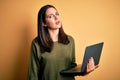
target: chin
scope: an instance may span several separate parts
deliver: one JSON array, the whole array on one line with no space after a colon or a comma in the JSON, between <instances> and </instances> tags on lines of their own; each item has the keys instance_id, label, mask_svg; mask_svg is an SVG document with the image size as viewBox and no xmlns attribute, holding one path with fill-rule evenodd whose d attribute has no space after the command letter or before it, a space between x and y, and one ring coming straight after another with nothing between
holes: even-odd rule
<instances>
[{"instance_id":1,"label":"chin","mask_svg":"<svg viewBox=\"0 0 120 80\"><path fill-rule=\"evenodd\" d=\"M54 28L58 29L61 28L61 25L58 26L58 25Z\"/></svg>"}]
</instances>

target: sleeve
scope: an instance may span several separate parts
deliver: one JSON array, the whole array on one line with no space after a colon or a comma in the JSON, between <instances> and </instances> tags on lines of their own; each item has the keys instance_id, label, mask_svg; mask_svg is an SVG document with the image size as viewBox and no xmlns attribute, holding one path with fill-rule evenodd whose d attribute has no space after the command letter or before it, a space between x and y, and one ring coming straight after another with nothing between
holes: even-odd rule
<instances>
[{"instance_id":1,"label":"sleeve","mask_svg":"<svg viewBox=\"0 0 120 80\"><path fill-rule=\"evenodd\" d=\"M77 66L76 62L75 53L75 45L73 37L71 43L72 41L72 58L71 67L73 67Z\"/></svg>"},{"instance_id":2,"label":"sleeve","mask_svg":"<svg viewBox=\"0 0 120 80\"><path fill-rule=\"evenodd\" d=\"M37 49L35 45L35 42L32 41L30 53L30 60L28 72L28 80L38 80L39 66L40 68L39 60L37 52Z\"/></svg>"}]
</instances>

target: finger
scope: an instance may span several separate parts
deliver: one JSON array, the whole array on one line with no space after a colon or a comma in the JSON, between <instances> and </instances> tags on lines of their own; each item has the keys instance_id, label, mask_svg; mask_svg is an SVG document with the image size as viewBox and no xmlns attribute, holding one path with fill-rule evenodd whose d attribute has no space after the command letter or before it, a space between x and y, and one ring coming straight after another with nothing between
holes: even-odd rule
<instances>
[{"instance_id":1,"label":"finger","mask_svg":"<svg viewBox=\"0 0 120 80\"><path fill-rule=\"evenodd\" d=\"M98 68L99 66L100 65L96 65L95 68Z\"/></svg>"},{"instance_id":2,"label":"finger","mask_svg":"<svg viewBox=\"0 0 120 80\"><path fill-rule=\"evenodd\" d=\"M94 61L92 57L89 59L89 64L90 66L94 66Z\"/></svg>"},{"instance_id":3,"label":"finger","mask_svg":"<svg viewBox=\"0 0 120 80\"><path fill-rule=\"evenodd\" d=\"M89 72L90 70L90 66L88 62L87 65L87 70L85 71Z\"/></svg>"}]
</instances>

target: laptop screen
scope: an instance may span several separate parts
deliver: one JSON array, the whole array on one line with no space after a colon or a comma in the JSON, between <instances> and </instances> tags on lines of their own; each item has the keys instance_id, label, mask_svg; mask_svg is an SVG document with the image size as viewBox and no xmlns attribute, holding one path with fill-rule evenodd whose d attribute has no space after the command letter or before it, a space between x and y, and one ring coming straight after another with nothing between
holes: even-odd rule
<instances>
[{"instance_id":1,"label":"laptop screen","mask_svg":"<svg viewBox=\"0 0 120 80\"><path fill-rule=\"evenodd\" d=\"M84 56L82 64L81 72L85 72L88 61L90 58L91 57L93 57L95 65L99 64L99 62L101 54L102 48L104 43L102 42L100 43L99 43L92 45L86 47Z\"/></svg>"}]
</instances>

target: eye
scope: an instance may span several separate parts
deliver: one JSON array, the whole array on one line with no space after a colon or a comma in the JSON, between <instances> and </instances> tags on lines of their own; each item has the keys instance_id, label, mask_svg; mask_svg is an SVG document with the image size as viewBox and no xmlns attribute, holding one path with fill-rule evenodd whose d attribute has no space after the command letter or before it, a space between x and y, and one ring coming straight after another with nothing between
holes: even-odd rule
<instances>
[{"instance_id":1,"label":"eye","mask_svg":"<svg viewBox=\"0 0 120 80\"><path fill-rule=\"evenodd\" d=\"M49 17L48 15L48 18L52 18L51 14Z\"/></svg>"},{"instance_id":2,"label":"eye","mask_svg":"<svg viewBox=\"0 0 120 80\"><path fill-rule=\"evenodd\" d=\"M47 18L51 18L55 15L50 14L52 15L48 15Z\"/></svg>"}]
</instances>

